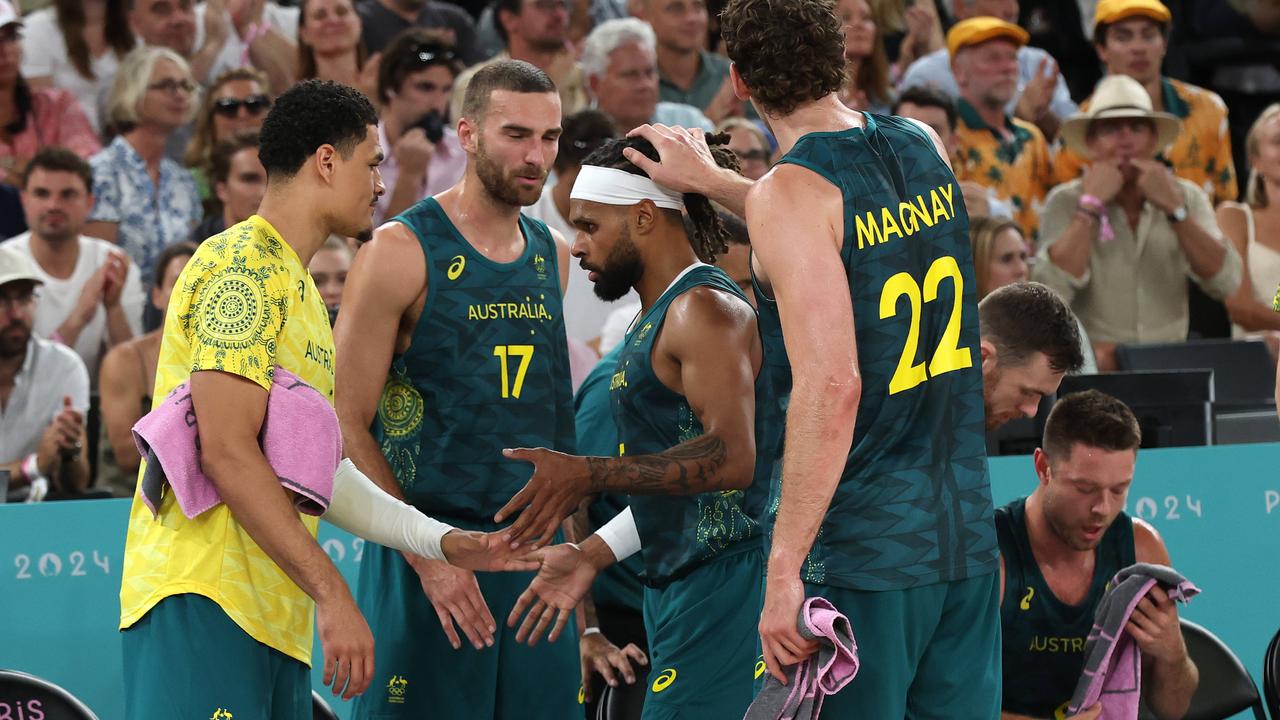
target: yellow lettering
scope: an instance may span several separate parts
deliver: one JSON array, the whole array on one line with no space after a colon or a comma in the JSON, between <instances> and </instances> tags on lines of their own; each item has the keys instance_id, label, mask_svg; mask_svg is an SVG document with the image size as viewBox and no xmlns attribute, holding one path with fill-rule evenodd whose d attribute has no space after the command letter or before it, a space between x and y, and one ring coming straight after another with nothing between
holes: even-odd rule
<instances>
[{"instance_id":1,"label":"yellow lettering","mask_svg":"<svg viewBox=\"0 0 1280 720\"><path fill-rule=\"evenodd\" d=\"M1081 637L1049 637L1033 636L1029 649L1033 652L1066 653L1080 653L1084 651L1086 639Z\"/></svg>"},{"instance_id":2,"label":"yellow lettering","mask_svg":"<svg viewBox=\"0 0 1280 720\"><path fill-rule=\"evenodd\" d=\"M915 217L916 228L917 232L919 228L919 223L923 222L926 227L931 227L935 224L935 219L929 212L922 195L917 195L916 198L917 205L909 203L904 203Z\"/></svg>"},{"instance_id":3,"label":"yellow lettering","mask_svg":"<svg viewBox=\"0 0 1280 720\"><path fill-rule=\"evenodd\" d=\"M858 248L863 249L864 245L869 246L885 241L879 226L876 222L871 211L866 214L866 223L861 216L855 218L856 222L858 241Z\"/></svg>"},{"instance_id":4,"label":"yellow lettering","mask_svg":"<svg viewBox=\"0 0 1280 720\"><path fill-rule=\"evenodd\" d=\"M940 187L941 190L950 208L950 215L954 218L954 203L953 198L954 188L949 182L948 184Z\"/></svg>"},{"instance_id":5,"label":"yellow lettering","mask_svg":"<svg viewBox=\"0 0 1280 720\"><path fill-rule=\"evenodd\" d=\"M914 235L918 230L918 223L915 219L910 211L913 207L908 203L900 201L898 209L898 219L899 223L903 228L907 236Z\"/></svg>"},{"instance_id":6,"label":"yellow lettering","mask_svg":"<svg viewBox=\"0 0 1280 720\"><path fill-rule=\"evenodd\" d=\"M897 222L887 207L881 207L881 222L883 226L883 232L884 238L881 242L887 242L890 236L896 234L900 239L903 235L902 231L899 227Z\"/></svg>"},{"instance_id":7,"label":"yellow lettering","mask_svg":"<svg viewBox=\"0 0 1280 720\"><path fill-rule=\"evenodd\" d=\"M939 218L945 217L949 220L951 216L947 213L946 207L945 207L937 189L935 189L930 192L932 203L932 209L935 221Z\"/></svg>"},{"instance_id":8,"label":"yellow lettering","mask_svg":"<svg viewBox=\"0 0 1280 720\"><path fill-rule=\"evenodd\" d=\"M552 320L552 315L544 304L528 302L524 303L491 303L480 305L468 305L467 316L468 321L485 320L516 319L529 319L547 321Z\"/></svg>"}]
</instances>

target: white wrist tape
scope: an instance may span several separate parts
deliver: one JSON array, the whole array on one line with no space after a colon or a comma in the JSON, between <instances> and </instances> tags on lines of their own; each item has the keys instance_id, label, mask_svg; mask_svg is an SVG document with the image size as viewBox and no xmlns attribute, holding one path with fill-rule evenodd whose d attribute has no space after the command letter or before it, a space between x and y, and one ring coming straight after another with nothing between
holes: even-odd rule
<instances>
[{"instance_id":1,"label":"white wrist tape","mask_svg":"<svg viewBox=\"0 0 1280 720\"><path fill-rule=\"evenodd\" d=\"M328 509L323 517L332 524L367 540L392 548L435 560L446 560L441 548L441 540L453 527L429 517L385 492L366 476L348 459L343 459L334 475L333 493Z\"/></svg>"},{"instance_id":2,"label":"white wrist tape","mask_svg":"<svg viewBox=\"0 0 1280 720\"><path fill-rule=\"evenodd\" d=\"M47 495L49 488L48 480L42 476L38 476L30 481L30 487L26 502L31 503L42 502Z\"/></svg>"},{"instance_id":3,"label":"white wrist tape","mask_svg":"<svg viewBox=\"0 0 1280 720\"><path fill-rule=\"evenodd\" d=\"M641 550L641 542L633 516L632 509L628 507L595 532L610 549L619 562Z\"/></svg>"}]
</instances>

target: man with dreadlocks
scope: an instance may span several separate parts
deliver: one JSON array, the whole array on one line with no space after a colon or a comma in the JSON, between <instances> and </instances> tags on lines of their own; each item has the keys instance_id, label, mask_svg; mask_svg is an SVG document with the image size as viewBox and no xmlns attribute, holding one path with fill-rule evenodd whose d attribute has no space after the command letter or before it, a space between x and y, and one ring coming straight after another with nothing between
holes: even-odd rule
<instances>
[{"instance_id":1,"label":"man with dreadlocks","mask_svg":"<svg viewBox=\"0 0 1280 720\"><path fill-rule=\"evenodd\" d=\"M756 405L762 398L762 349L754 311L736 284L722 271L706 263L727 250L728 232L704 195L677 193L656 184L622 155L627 147L658 158L648 141L620 139L609 142L587 158L571 192L570 220L578 232L572 247L601 298L613 301L634 287L643 304L620 348L608 387L618 438L616 457L575 457L541 449L510 450L507 457L533 462L536 472L500 513L504 517L524 508L509 532L516 543L546 533L590 493L627 494L630 506L579 546L565 543L540 552L543 568L507 618L511 626L529 609L516 637L534 643L549 626L554 640L599 570L639 550L646 585L643 606L652 670L642 718L737 717L750 705L757 656L755 630L763 569L759 519L767 498L768 476L755 470ZM721 167L736 169L736 161L713 141L712 151ZM687 210L693 234L686 233L680 210Z\"/></svg>"}]
</instances>

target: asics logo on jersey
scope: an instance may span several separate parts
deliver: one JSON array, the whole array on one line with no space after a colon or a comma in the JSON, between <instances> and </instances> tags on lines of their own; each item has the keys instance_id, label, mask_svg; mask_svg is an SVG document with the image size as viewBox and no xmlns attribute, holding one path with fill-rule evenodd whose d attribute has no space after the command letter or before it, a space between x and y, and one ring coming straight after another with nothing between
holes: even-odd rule
<instances>
[{"instance_id":1,"label":"asics logo on jersey","mask_svg":"<svg viewBox=\"0 0 1280 720\"><path fill-rule=\"evenodd\" d=\"M930 228L939 222L953 219L955 215L954 186L949 183L930 190L928 203L923 194L917 195L914 202L901 201L896 208L880 207L878 218L875 210L868 211L865 216L855 216L858 249L887 242L895 235L900 238L909 237L920 231L922 225Z\"/></svg>"},{"instance_id":2,"label":"asics logo on jersey","mask_svg":"<svg viewBox=\"0 0 1280 720\"><path fill-rule=\"evenodd\" d=\"M667 668L661 672L657 678L653 682L651 688L653 693L661 693L673 684L677 675L677 671L673 668Z\"/></svg>"},{"instance_id":3,"label":"asics logo on jersey","mask_svg":"<svg viewBox=\"0 0 1280 720\"><path fill-rule=\"evenodd\" d=\"M447 270L447 278L451 281L457 280L461 275L465 268L465 257L461 255L453 257L451 263Z\"/></svg>"},{"instance_id":4,"label":"asics logo on jersey","mask_svg":"<svg viewBox=\"0 0 1280 720\"><path fill-rule=\"evenodd\" d=\"M1027 592L1020 602L1019 606L1021 610L1026 611L1030 609L1030 603L1035 594L1035 587L1028 587Z\"/></svg>"},{"instance_id":5,"label":"asics logo on jersey","mask_svg":"<svg viewBox=\"0 0 1280 720\"><path fill-rule=\"evenodd\" d=\"M767 667L762 654L758 659L755 665L753 678L758 679L767 671Z\"/></svg>"}]
</instances>

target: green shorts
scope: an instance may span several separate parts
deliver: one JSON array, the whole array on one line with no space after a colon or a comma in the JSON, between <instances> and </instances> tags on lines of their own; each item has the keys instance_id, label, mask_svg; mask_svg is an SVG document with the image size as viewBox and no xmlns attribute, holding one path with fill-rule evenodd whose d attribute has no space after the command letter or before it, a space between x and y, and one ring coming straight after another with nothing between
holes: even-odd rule
<instances>
[{"instance_id":1,"label":"green shorts","mask_svg":"<svg viewBox=\"0 0 1280 720\"><path fill-rule=\"evenodd\" d=\"M129 720L159 720L225 718L271 718L275 720L309 720L312 716L310 669L303 663L253 639L231 620L213 600L198 594L180 594L163 599L132 626L122 631L125 715Z\"/></svg>"},{"instance_id":2,"label":"green shorts","mask_svg":"<svg viewBox=\"0 0 1280 720\"><path fill-rule=\"evenodd\" d=\"M561 720L583 716L578 700L581 680L575 624L553 644L543 638L534 648L515 642L516 628L507 628L506 619L516 600L532 581L533 573L477 573L479 586L496 624L493 646L477 651L459 630L462 647L456 651L445 636L437 613L423 591L418 576L398 552L370 543L365 546L356 599L375 637L375 674L369 689L354 702L350 718L354 720L377 719L465 718L469 720Z\"/></svg>"},{"instance_id":3,"label":"green shorts","mask_svg":"<svg viewBox=\"0 0 1280 720\"><path fill-rule=\"evenodd\" d=\"M860 661L859 673L845 689L825 699L822 710L823 718L878 718L996 720L1000 717L1001 693L1001 636L997 572L950 583L939 583L905 590L876 592L806 584L806 596L824 596L851 621Z\"/></svg>"},{"instance_id":4,"label":"green shorts","mask_svg":"<svg viewBox=\"0 0 1280 720\"><path fill-rule=\"evenodd\" d=\"M645 720L664 720L680 718L741 718L752 701L754 670L758 657L758 624L762 598L763 555L758 545L751 550L712 560L662 589L646 587L644 599L644 619L650 645L649 687L642 716Z\"/></svg>"}]
</instances>

